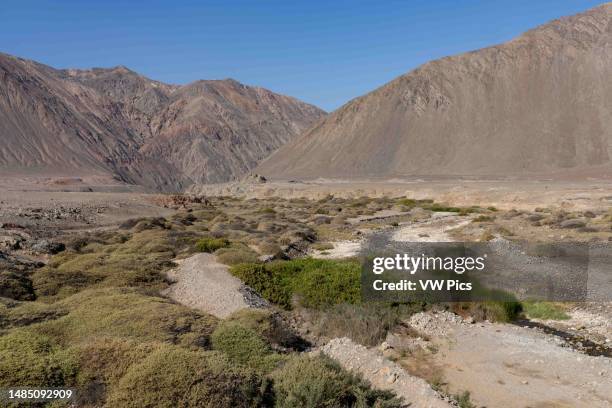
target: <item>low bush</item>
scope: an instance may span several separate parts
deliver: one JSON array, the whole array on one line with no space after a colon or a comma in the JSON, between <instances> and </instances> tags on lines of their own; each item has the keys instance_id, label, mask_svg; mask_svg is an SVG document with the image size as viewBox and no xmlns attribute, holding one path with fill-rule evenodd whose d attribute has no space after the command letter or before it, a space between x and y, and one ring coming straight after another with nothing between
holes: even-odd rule
<instances>
[{"instance_id":1,"label":"low bush","mask_svg":"<svg viewBox=\"0 0 612 408\"><path fill-rule=\"evenodd\" d=\"M413 199L405 198L397 200L397 204L400 205L405 206L411 208L416 206L417 205L417 201Z\"/></svg>"},{"instance_id":2,"label":"low bush","mask_svg":"<svg viewBox=\"0 0 612 408\"><path fill-rule=\"evenodd\" d=\"M140 342L136 340L100 336L80 342L75 346L79 357L79 366L78 383L82 388L79 393L79 399L94 406L102 406L101 400L105 398L104 393L99 392L93 384L102 384L104 388L113 388L125 374L132 365L138 364L154 351L159 350L166 350L164 343L156 342Z\"/></svg>"},{"instance_id":3,"label":"low bush","mask_svg":"<svg viewBox=\"0 0 612 408\"><path fill-rule=\"evenodd\" d=\"M340 304L312 315L313 334L318 337L328 338L347 337L360 344L367 346L374 346L379 344L386 338L388 331L392 329L404 319L415 313L424 310L421 304L405 304L393 305L373 303L365 303L360 305Z\"/></svg>"},{"instance_id":4,"label":"low bush","mask_svg":"<svg viewBox=\"0 0 612 408\"><path fill-rule=\"evenodd\" d=\"M231 322L235 322L258 333L269 344L274 348L292 349L298 351L302 351L310 346L307 342L296 335L279 314L265 309L253 309L249 308L240 310L229 316L226 321Z\"/></svg>"},{"instance_id":5,"label":"low bush","mask_svg":"<svg viewBox=\"0 0 612 408\"><path fill-rule=\"evenodd\" d=\"M257 246L258 249L261 254L271 255L275 255L281 252L281 249L279 245L274 242L270 241L262 241L264 242L260 242Z\"/></svg>"},{"instance_id":6,"label":"low bush","mask_svg":"<svg viewBox=\"0 0 612 408\"><path fill-rule=\"evenodd\" d=\"M209 315L205 315L160 297L145 295L134 289L113 289L86 290L56 303L57 306L69 310L68 314L57 319L43 322L31 328L37 332L52 337L60 344L69 345L100 336L106 336L143 341L156 341L180 344L187 346L206 346L210 341L210 336L217 323L217 319Z\"/></svg>"},{"instance_id":7,"label":"low bush","mask_svg":"<svg viewBox=\"0 0 612 408\"><path fill-rule=\"evenodd\" d=\"M257 293L269 301L278 305L286 309L290 309L291 305L292 291L289 282L284 277L272 270L267 268L265 264L251 264L239 264L232 267L230 271L249 286L257 291Z\"/></svg>"},{"instance_id":8,"label":"low bush","mask_svg":"<svg viewBox=\"0 0 612 408\"><path fill-rule=\"evenodd\" d=\"M566 320L570 318L567 314L563 305L552 302L546 302L526 301L522 303L524 313L528 318L532 318L546 320Z\"/></svg>"},{"instance_id":9,"label":"low bush","mask_svg":"<svg viewBox=\"0 0 612 408\"><path fill-rule=\"evenodd\" d=\"M460 302L451 304L451 309L457 314L465 316L470 316L479 321L489 320L495 322L509 322L518 318L523 310L521 302L515 301L484 301L482 302Z\"/></svg>"},{"instance_id":10,"label":"low bush","mask_svg":"<svg viewBox=\"0 0 612 408\"><path fill-rule=\"evenodd\" d=\"M268 264L245 264L237 265L231 268L231 272L269 301L277 304L287 309L291 307L292 298L295 294L303 306L315 308L343 303L360 303L360 278L361 268L359 263L354 261L320 260L309 258L289 261L279 261Z\"/></svg>"},{"instance_id":11,"label":"low bush","mask_svg":"<svg viewBox=\"0 0 612 408\"><path fill-rule=\"evenodd\" d=\"M63 298L89 287L128 287L132 286L145 287L157 290L163 289L166 285L165 277L162 272L174 265L172 261L180 251L186 250L194 236L192 233L167 230L154 229L132 234L128 240L122 243L106 244L108 243L91 242L81 248L80 252L66 251L54 256L47 266L37 270L32 276L33 286L39 297L48 298Z\"/></svg>"},{"instance_id":12,"label":"low bush","mask_svg":"<svg viewBox=\"0 0 612 408\"><path fill-rule=\"evenodd\" d=\"M37 302L18 302L4 301L0 297L0 329L5 329L24 326L31 324L54 319L62 316L68 313L66 310L56 305Z\"/></svg>"},{"instance_id":13,"label":"low bush","mask_svg":"<svg viewBox=\"0 0 612 408\"><path fill-rule=\"evenodd\" d=\"M268 381L251 371L235 368L220 354L213 352L192 351L170 346L166 346L149 355L141 362L131 366L110 393L107 406L133 408L150 407L208 407L212 408L237 406L238 407L271 405L272 398Z\"/></svg>"},{"instance_id":14,"label":"low bush","mask_svg":"<svg viewBox=\"0 0 612 408\"><path fill-rule=\"evenodd\" d=\"M459 213L463 210L462 209L458 207L454 207L441 204L437 203L433 203L429 205L423 207L431 211L438 212L454 212Z\"/></svg>"},{"instance_id":15,"label":"low bush","mask_svg":"<svg viewBox=\"0 0 612 408\"><path fill-rule=\"evenodd\" d=\"M403 403L388 391L373 390L368 383L360 378L344 370L335 361L323 356L314 357L304 356L292 358L282 369L273 374L276 399L276 407L283 408L303 407L307 408L326 407L401 407Z\"/></svg>"},{"instance_id":16,"label":"low bush","mask_svg":"<svg viewBox=\"0 0 612 408\"><path fill-rule=\"evenodd\" d=\"M472 222L491 222L495 220L495 216L480 215L479 216L473 219Z\"/></svg>"},{"instance_id":17,"label":"low bush","mask_svg":"<svg viewBox=\"0 0 612 408\"><path fill-rule=\"evenodd\" d=\"M258 263L258 254L247 246L243 245L236 244L226 248L219 249L214 253L219 261L220 262L227 265L234 265L242 263Z\"/></svg>"},{"instance_id":18,"label":"low bush","mask_svg":"<svg viewBox=\"0 0 612 408\"><path fill-rule=\"evenodd\" d=\"M227 239L223 238L202 238L196 242L196 250L200 252L206 252L210 253L215 251L219 249L229 247L230 243Z\"/></svg>"},{"instance_id":19,"label":"low bush","mask_svg":"<svg viewBox=\"0 0 612 408\"><path fill-rule=\"evenodd\" d=\"M268 373L276 366L282 357L272 352L271 348L264 338L254 329L244 326L237 321L226 321L221 323L213 333L211 338L213 349L224 353L232 362L241 366L251 368L259 372Z\"/></svg>"},{"instance_id":20,"label":"low bush","mask_svg":"<svg viewBox=\"0 0 612 408\"><path fill-rule=\"evenodd\" d=\"M267 207L260 209L258 212L262 214L276 214L276 212L273 208Z\"/></svg>"},{"instance_id":21,"label":"low bush","mask_svg":"<svg viewBox=\"0 0 612 408\"><path fill-rule=\"evenodd\" d=\"M14 330L4 336L0 337L0 387L18 386L43 387L57 387L68 386L74 383L77 370L77 359L73 351L68 349L61 349L51 337L24 328Z\"/></svg>"}]
</instances>

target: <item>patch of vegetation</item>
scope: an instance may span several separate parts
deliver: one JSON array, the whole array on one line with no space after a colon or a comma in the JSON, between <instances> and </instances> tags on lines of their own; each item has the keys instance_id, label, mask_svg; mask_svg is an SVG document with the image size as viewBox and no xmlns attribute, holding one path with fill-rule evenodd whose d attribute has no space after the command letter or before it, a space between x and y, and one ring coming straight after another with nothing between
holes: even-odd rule
<instances>
[{"instance_id":1,"label":"patch of vegetation","mask_svg":"<svg viewBox=\"0 0 612 408\"><path fill-rule=\"evenodd\" d=\"M243 264L232 267L231 272L269 301L277 304L284 308L289 309L294 295L299 298L299 302L302 306L316 308L343 303L360 303L360 277L361 267L359 263L355 261L320 260L308 258L289 261L279 261L268 264Z\"/></svg>"},{"instance_id":2,"label":"patch of vegetation","mask_svg":"<svg viewBox=\"0 0 612 408\"><path fill-rule=\"evenodd\" d=\"M269 344L274 348L291 349L301 351L310 346L303 339L299 338L285 322L278 313L275 313L265 309L242 309L229 316L226 320L228 322L235 322L242 326L252 330L259 334Z\"/></svg>"},{"instance_id":3,"label":"patch of vegetation","mask_svg":"<svg viewBox=\"0 0 612 408\"><path fill-rule=\"evenodd\" d=\"M259 372L268 373L274 368L282 358L279 354L273 353L271 348L264 338L255 330L249 327L243 325L238 321L234 320L230 321L222 322L212 334L212 343L213 349L224 353L232 362L241 366L251 368Z\"/></svg>"},{"instance_id":4,"label":"patch of vegetation","mask_svg":"<svg viewBox=\"0 0 612 408\"><path fill-rule=\"evenodd\" d=\"M413 207L417 205L418 204L417 200L408 198L402 198L404 199L399 199L397 202L397 204L402 205L409 207Z\"/></svg>"},{"instance_id":5,"label":"patch of vegetation","mask_svg":"<svg viewBox=\"0 0 612 408\"><path fill-rule=\"evenodd\" d=\"M56 305L51 305L39 302L19 302L7 301L0 298L0 329L5 329L30 325L31 324L54 319L66 314L66 310Z\"/></svg>"},{"instance_id":6,"label":"patch of vegetation","mask_svg":"<svg viewBox=\"0 0 612 408\"><path fill-rule=\"evenodd\" d=\"M459 213L462 209L458 207L453 207L437 203L433 203L430 205L423 208L425 208L431 211L438 212L455 212Z\"/></svg>"},{"instance_id":7,"label":"patch of vegetation","mask_svg":"<svg viewBox=\"0 0 612 408\"><path fill-rule=\"evenodd\" d=\"M79 251L69 250L54 256L47 266L36 271L32 276L33 285L38 296L48 300L66 297L89 287L145 287L159 291L167 285L162 272L174 265L172 261L179 253L187 251L197 235L189 232L160 229L149 229L131 235L123 243L116 243L112 237L94 240L81 247Z\"/></svg>"},{"instance_id":8,"label":"patch of vegetation","mask_svg":"<svg viewBox=\"0 0 612 408\"><path fill-rule=\"evenodd\" d=\"M314 244L313 243L312 248L319 251L323 251L330 250L334 248L334 245L330 243L326 242L318 242Z\"/></svg>"},{"instance_id":9,"label":"patch of vegetation","mask_svg":"<svg viewBox=\"0 0 612 408\"><path fill-rule=\"evenodd\" d=\"M16 272L8 270L0 270L0 297L10 298L16 300L34 300L35 296L32 281L22 272Z\"/></svg>"},{"instance_id":10,"label":"patch of vegetation","mask_svg":"<svg viewBox=\"0 0 612 408\"><path fill-rule=\"evenodd\" d=\"M565 307L559 303L549 302L526 301L522 303L523 307L523 311L528 318L532 318L546 320L567 320L570 318L565 311Z\"/></svg>"},{"instance_id":11,"label":"patch of vegetation","mask_svg":"<svg viewBox=\"0 0 612 408\"><path fill-rule=\"evenodd\" d=\"M303 407L307 408L326 407L370 407L370 406L391 408L402 406L401 401L388 391L373 390L366 381L344 370L335 361L323 356L314 357L302 356L293 358L280 370L273 374L276 399L276 407L285 408Z\"/></svg>"},{"instance_id":12,"label":"patch of vegetation","mask_svg":"<svg viewBox=\"0 0 612 408\"><path fill-rule=\"evenodd\" d=\"M231 273L235 275L267 300L280 306L286 309L290 309L292 293L289 282L284 277L272 270L263 264L239 264L230 268Z\"/></svg>"},{"instance_id":13,"label":"patch of vegetation","mask_svg":"<svg viewBox=\"0 0 612 408\"><path fill-rule=\"evenodd\" d=\"M476 408L476 405L472 403L471 399L471 395L469 391L462 392L464 393L454 395L453 397L457 403L459 407L460 408Z\"/></svg>"},{"instance_id":14,"label":"patch of vegetation","mask_svg":"<svg viewBox=\"0 0 612 408\"><path fill-rule=\"evenodd\" d=\"M198 312L160 297L146 295L134 289L109 288L86 290L58 302L57 306L71 311L65 316L32 326L32 330L52 337L60 344L69 345L100 336L105 336L143 341L157 341L192 346L206 346L210 341L210 336L217 322L216 318Z\"/></svg>"},{"instance_id":15,"label":"patch of vegetation","mask_svg":"<svg viewBox=\"0 0 612 408\"><path fill-rule=\"evenodd\" d=\"M479 216L473 219L472 222L476 223L477 222L491 222L495 220L495 217L493 216L483 215L479 215Z\"/></svg>"},{"instance_id":16,"label":"patch of vegetation","mask_svg":"<svg viewBox=\"0 0 612 408\"><path fill-rule=\"evenodd\" d=\"M69 349L62 349L51 337L25 329L18 329L0 338L0 386L4 387L17 386L46 387L60 387L74 384L77 371L77 359L73 351Z\"/></svg>"},{"instance_id":17,"label":"patch of vegetation","mask_svg":"<svg viewBox=\"0 0 612 408\"><path fill-rule=\"evenodd\" d=\"M401 321L415 313L423 310L422 304L398 304L394 305L373 303L365 303L360 305L340 304L313 314L313 334L318 337L334 338L339 337L350 337L354 342L367 346L374 346L379 344L386 338L388 331L397 326Z\"/></svg>"},{"instance_id":18,"label":"patch of vegetation","mask_svg":"<svg viewBox=\"0 0 612 408\"><path fill-rule=\"evenodd\" d=\"M219 261L220 262L227 265L236 265L242 263L255 263L259 262L259 256L257 253L247 246L242 244L233 244L229 247L219 249L214 253Z\"/></svg>"},{"instance_id":19,"label":"patch of vegetation","mask_svg":"<svg viewBox=\"0 0 612 408\"><path fill-rule=\"evenodd\" d=\"M521 302L515 301L504 301L490 300L492 301L474 302L459 302L451 304L451 309L456 313L464 316L468 315L479 321L488 320L494 322L509 322L517 319L523 310Z\"/></svg>"},{"instance_id":20,"label":"patch of vegetation","mask_svg":"<svg viewBox=\"0 0 612 408\"><path fill-rule=\"evenodd\" d=\"M195 246L197 251L202 252L206 252L211 253L219 249L228 247L230 244L229 240L222 238L202 238L196 242Z\"/></svg>"},{"instance_id":21,"label":"patch of vegetation","mask_svg":"<svg viewBox=\"0 0 612 408\"><path fill-rule=\"evenodd\" d=\"M206 407L255 406L269 405L272 400L269 382L252 371L236 368L221 353L187 350L172 346L165 346L152 353L141 362L130 367L109 395L108 406L141 408L142 407L166 407L170 408L180 406Z\"/></svg>"}]
</instances>

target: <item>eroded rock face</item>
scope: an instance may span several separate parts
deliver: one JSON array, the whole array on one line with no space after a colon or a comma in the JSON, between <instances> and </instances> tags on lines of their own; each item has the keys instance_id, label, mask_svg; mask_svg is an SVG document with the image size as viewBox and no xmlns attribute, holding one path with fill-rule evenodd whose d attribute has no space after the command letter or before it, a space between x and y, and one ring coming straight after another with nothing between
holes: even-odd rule
<instances>
[{"instance_id":1,"label":"eroded rock face","mask_svg":"<svg viewBox=\"0 0 612 408\"><path fill-rule=\"evenodd\" d=\"M612 5L609 3L575 16L559 19L528 32L505 44L430 62L345 105L264 161L256 171L267 176L300 179L386 177L411 175L420 176L563 174L577 176L612 174L612 116L608 113L612 100Z\"/></svg>"},{"instance_id":2,"label":"eroded rock face","mask_svg":"<svg viewBox=\"0 0 612 408\"><path fill-rule=\"evenodd\" d=\"M144 77L124 67L86 70L60 70L0 53L0 172L75 176L106 176L117 181L142 185L164 191L179 191L194 183L230 181L244 176L261 160L322 117L324 112L313 106L261 88L246 86L233 80L199 81L183 86L167 85Z\"/></svg>"}]
</instances>

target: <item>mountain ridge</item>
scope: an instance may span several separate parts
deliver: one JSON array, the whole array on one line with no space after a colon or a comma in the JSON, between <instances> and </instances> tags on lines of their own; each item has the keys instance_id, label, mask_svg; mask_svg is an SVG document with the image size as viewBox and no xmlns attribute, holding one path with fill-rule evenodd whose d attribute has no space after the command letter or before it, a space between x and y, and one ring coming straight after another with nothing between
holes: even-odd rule
<instances>
[{"instance_id":1,"label":"mountain ridge","mask_svg":"<svg viewBox=\"0 0 612 408\"><path fill-rule=\"evenodd\" d=\"M0 172L81 175L106 175L126 183L137 184L164 191L181 191L190 184L227 181L242 177L267 155L324 115L322 110L293 98L274 93L263 88L246 86L234 80L202 80L184 85L171 85L152 80L125 67L81 69L56 69L37 62L0 53L0 137L4 142L0 150Z\"/></svg>"},{"instance_id":2,"label":"mountain ridge","mask_svg":"<svg viewBox=\"0 0 612 408\"><path fill-rule=\"evenodd\" d=\"M360 97L353 99L263 161L255 171L271 178L281 174L287 178L332 178L387 177L421 175L514 175L557 172L572 169L579 171L591 165L612 167L612 118L607 107L612 105L612 89L607 79L612 73L612 5L609 3L577 15L558 19L529 31L506 43L429 62Z\"/></svg>"}]
</instances>

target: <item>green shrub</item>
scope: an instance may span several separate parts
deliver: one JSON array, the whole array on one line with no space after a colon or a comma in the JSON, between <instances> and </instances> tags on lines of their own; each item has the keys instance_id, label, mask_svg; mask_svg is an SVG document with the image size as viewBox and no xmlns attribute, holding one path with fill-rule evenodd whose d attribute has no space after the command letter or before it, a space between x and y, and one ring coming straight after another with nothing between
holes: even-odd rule
<instances>
[{"instance_id":1,"label":"green shrub","mask_svg":"<svg viewBox=\"0 0 612 408\"><path fill-rule=\"evenodd\" d=\"M212 340L213 349L225 353L230 361L241 366L252 368L260 372L270 372L277 364L281 357L273 353L271 347L262 336L254 330L248 327L242 325L236 321L227 321L221 323L213 333L211 338Z\"/></svg>"},{"instance_id":2,"label":"green shrub","mask_svg":"<svg viewBox=\"0 0 612 408\"><path fill-rule=\"evenodd\" d=\"M79 356L79 368L78 383L84 386L94 383L102 383L111 388L121 379L132 365L138 364L152 352L167 347L163 342L141 342L137 340L116 338L104 336L100 336L79 342L75 347ZM82 391L80 396L87 400L93 405L100 406L100 395L84 395Z\"/></svg>"},{"instance_id":3,"label":"green shrub","mask_svg":"<svg viewBox=\"0 0 612 408\"><path fill-rule=\"evenodd\" d=\"M100 289L84 291L58 302L57 306L69 310L68 314L55 320L47 321L31 327L38 332L52 337L62 344L72 344L99 336L106 336L143 341L158 341L181 344L189 346L204 346L208 344L217 321L213 316L203 314L160 297L144 295L133 289Z\"/></svg>"},{"instance_id":4,"label":"green shrub","mask_svg":"<svg viewBox=\"0 0 612 408\"><path fill-rule=\"evenodd\" d=\"M107 405L115 407L137 408L148 407L172 408L177 407L240 407L268 405L271 401L268 382L253 372L234 368L223 356L213 352L191 351L171 346L165 346L154 352L139 363L131 366L110 393Z\"/></svg>"},{"instance_id":5,"label":"green shrub","mask_svg":"<svg viewBox=\"0 0 612 408\"><path fill-rule=\"evenodd\" d=\"M227 239L223 238L203 238L197 241L196 246L197 251L202 252L208 252L210 253L222 248L229 247L230 243Z\"/></svg>"},{"instance_id":6,"label":"green shrub","mask_svg":"<svg viewBox=\"0 0 612 408\"><path fill-rule=\"evenodd\" d=\"M259 210L259 213L264 214L276 214L276 212L273 208L267 207L266 207Z\"/></svg>"},{"instance_id":7,"label":"green shrub","mask_svg":"<svg viewBox=\"0 0 612 408\"><path fill-rule=\"evenodd\" d=\"M237 265L231 268L232 273L258 292L264 298L285 308L290 308L293 295L297 295L302 306L317 308L330 305L344 303L360 303L360 278L361 268L358 262L351 261L321 260L307 258L290 261L280 261L267 264L245 264Z\"/></svg>"},{"instance_id":8,"label":"green shrub","mask_svg":"<svg viewBox=\"0 0 612 408\"><path fill-rule=\"evenodd\" d=\"M546 320L566 320L570 318L565 312L565 308L561 305L557 303L549 302L543 302L527 301L522 303L524 312L527 317L532 318Z\"/></svg>"},{"instance_id":9,"label":"green shrub","mask_svg":"<svg viewBox=\"0 0 612 408\"><path fill-rule=\"evenodd\" d=\"M269 269L265 264L250 264L239 264L232 267L230 271L249 286L257 291L257 293L269 301L287 309L291 308L291 303L292 291L289 282L282 276L274 271Z\"/></svg>"},{"instance_id":10,"label":"green shrub","mask_svg":"<svg viewBox=\"0 0 612 408\"><path fill-rule=\"evenodd\" d=\"M436 203L434 203L427 207L427 209L436 212L457 212L461 211L461 209L457 207L451 207Z\"/></svg>"},{"instance_id":11,"label":"green shrub","mask_svg":"<svg viewBox=\"0 0 612 408\"><path fill-rule=\"evenodd\" d=\"M0 297L0 329L19 327L47 320L52 320L62 316L69 312L56 305L37 302L19 302L3 301Z\"/></svg>"},{"instance_id":12,"label":"green shrub","mask_svg":"<svg viewBox=\"0 0 612 408\"><path fill-rule=\"evenodd\" d=\"M256 331L250 328L246 327L235 321L223 322L216 328L211 337L213 348L223 352L232 360L241 364L247 364L251 360L271 353L270 347Z\"/></svg>"},{"instance_id":13,"label":"green shrub","mask_svg":"<svg viewBox=\"0 0 612 408\"><path fill-rule=\"evenodd\" d=\"M71 350L63 350L49 337L24 328L15 330L4 336L0 337L0 386L4 387L17 386L46 387L60 387L73 384L77 371L77 358Z\"/></svg>"},{"instance_id":14,"label":"green shrub","mask_svg":"<svg viewBox=\"0 0 612 408\"><path fill-rule=\"evenodd\" d=\"M137 286L160 290L166 287L166 282L162 272L174 265L172 261L182 246L186 246L191 233L166 230L152 229L133 234L127 242L111 244L92 242L81 248L80 252L66 251L54 256L46 267L38 269L32 276L33 285L39 297L62 298L73 294L91 286L108 287Z\"/></svg>"},{"instance_id":15,"label":"green shrub","mask_svg":"<svg viewBox=\"0 0 612 408\"><path fill-rule=\"evenodd\" d=\"M401 401L390 392L371 389L368 383L356 376L344 370L332 360L323 356L316 357L300 356L292 359L280 370L273 375L275 381L274 386L277 407L284 408L302 407L307 408L330 407L401 407Z\"/></svg>"},{"instance_id":16,"label":"green shrub","mask_svg":"<svg viewBox=\"0 0 612 408\"><path fill-rule=\"evenodd\" d=\"M232 246L225 248L218 249L215 254L219 262L228 265L234 265L242 263L255 263L259 262L257 253L245 245L232 245Z\"/></svg>"},{"instance_id":17,"label":"green shrub","mask_svg":"<svg viewBox=\"0 0 612 408\"><path fill-rule=\"evenodd\" d=\"M240 325L256 332L269 344L275 347L289 348L301 351L308 346L305 341L298 337L279 314L266 309L255 309L249 308L237 311L228 317L226 321L231 322L235 322Z\"/></svg>"},{"instance_id":18,"label":"green shrub","mask_svg":"<svg viewBox=\"0 0 612 408\"><path fill-rule=\"evenodd\" d=\"M416 206L417 205L417 201L413 199L405 198L404 198L397 201L397 204L405 206L411 208Z\"/></svg>"}]
</instances>

